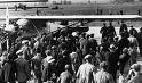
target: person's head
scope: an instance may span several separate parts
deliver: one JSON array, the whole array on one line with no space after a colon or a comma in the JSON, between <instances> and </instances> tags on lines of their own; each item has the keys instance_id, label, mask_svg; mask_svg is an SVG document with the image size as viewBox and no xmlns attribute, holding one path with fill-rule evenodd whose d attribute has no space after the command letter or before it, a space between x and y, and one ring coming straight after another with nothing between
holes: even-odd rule
<instances>
[{"instance_id":1,"label":"person's head","mask_svg":"<svg viewBox=\"0 0 142 83\"><path fill-rule=\"evenodd\" d=\"M119 39L119 37L117 36L115 36L114 41L118 41Z\"/></svg>"},{"instance_id":2,"label":"person's head","mask_svg":"<svg viewBox=\"0 0 142 83\"><path fill-rule=\"evenodd\" d=\"M78 33L77 32L73 32L72 35L72 36L77 37L78 35Z\"/></svg>"},{"instance_id":3,"label":"person's head","mask_svg":"<svg viewBox=\"0 0 142 83\"><path fill-rule=\"evenodd\" d=\"M32 52L34 56L36 55L37 51L36 47L35 49L34 47Z\"/></svg>"},{"instance_id":4,"label":"person's head","mask_svg":"<svg viewBox=\"0 0 142 83\"><path fill-rule=\"evenodd\" d=\"M92 55L87 55L86 54L85 59L87 63L92 63L93 57Z\"/></svg>"},{"instance_id":5,"label":"person's head","mask_svg":"<svg viewBox=\"0 0 142 83\"><path fill-rule=\"evenodd\" d=\"M94 38L94 34L90 34L90 38Z\"/></svg>"},{"instance_id":6,"label":"person's head","mask_svg":"<svg viewBox=\"0 0 142 83\"><path fill-rule=\"evenodd\" d=\"M77 50L77 48L75 47L73 47L73 52L76 52Z\"/></svg>"},{"instance_id":7,"label":"person's head","mask_svg":"<svg viewBox=\"0 0 142 83\"><path fill-rule=\"evenodd\" d=\"M65 38L62 34L60 37L61 41L64 41L65 39Z\"/></svg>"},{"instance_id":8,"label":"person's head","mask_svg":"<svg viewBox=\"0 0 142 83\"><path fill-rule=\"evenodd\" d=\"M23 55L23 50L18 50L16 53L16 54L18 57L22 57Z\"/></svg>"},{"instance_id":9,"label":"person's head","mask_svg":"<svg viewBox=\"0 0 142 83\"><path fill-rule=\"evenodd\" d=\"M22 41L23 46L27 46L25 47L29 46L29 41L27 40L23 40L25 41Z\"/></svg>"},{"instance_id":10,"label":"person's head","mask_svg":"<svg viewBox=\"0 0 142 83\"><path fill-rule=\"evenodd\" d=\"M103 26L106 26L106 23L103 23Z\"/></svg>"},{"instance_id":11,"label":"person's head","mask_svg":"<svg viewBox=\"0 0 142 83\"><path fill-rule=\"evenodd\" d=\"M66 57L70 56L69 55L69 52L65 50L65 51L62 52L62 55Z\"/></svg>"},{"instance_id":12,"label":"person's head","mask_svg":"<svg viewBox=\"0 0 142 83\"><path fill-rule=\"evenodd\" d=\"M110 22L109 25L112 26L112 22Z\"/></svg>"},{"instance_id":13,"label":"person's head","mask_svg":"<svg viewBox=\"0 0 142 83\"><path fill-rule=\"evenodd\" d=\"M110 44L110 48L109 48L111 52L118 50L117 49L116 45L114 44Z\"/></svg>"},{"instance_id":14,"label":"person's head","mask_svg":"<svg viewBox=\"0 0 142 83\"><path fill-rule=\"evenodd\" d=\"M103 43L108 41L107 37L105 37L102 39L102 43Z\"/></svg>"},{"instance_id":15,"label":"person's head","mask_svg":"<svg viewBox=\"0 0 142 83\"><path fill-rule=\"evenodd\" d=\"M80 37L81 35L81 38L85 38L86 34L87 33L81 33Z\"/></svg>"},{"instance_id":16,"label":"person's head","mask_svg":"<svg viewBox=\"0 0 142 83\"><path fill-rule=\"evenodd\" d=\"M100 68L105 71L107 71L108 67L108 63L104 61L100 64Z\"/></svg>"},{"instance_id":17,"label":"person's head","mask_svg":"<svg viewBox=\"0 0 142 83\"><path fill-rule=\"evenodd\" d=\"M50 56L51 55L51 51L50 50L46 50L45 54L46 52L46 56Z\"/></svg>"},{"instance_id":18,"label":"person's head","mask_svg":"<svg viewBox=\"0 0 142 83\"><path fill-rule=\"evenodd\" d=\"M70 65L65 65L65 71L68 71L70 69Z\"/></svg>"},{"instance_id":19,"label":"person's head","mask_svg":"<svg viewBox=\"0 0 142 83\"><path fill-rule=\"evenodd\" d=\"M130 67L135 71L133 72L140 73L141 67L141 65L139 64L134 64Z\"/></svg>"},{"instance_id":20,"label":"person's head","mask_svg":"<svg viewBox=\"0 0 142 83\"><path fill-rule=\"evenodd\" d=\"M18 36L22 36L22 33L20 32L17 33Z\"/></svg>"},{"instance_id":21,"label":"person's head","mask_svg":"<svg viewBox=\"0 0 142 83\"><path fill-rule=\"evenodd\" d=\"M41 56L41 52L39 51L37 51L37 56Z\"/></svg>"},{"instance_id":22,"label":"person's head","mask_svg":"<svg viewBox=\"0 0 142 83\"><path fill-rule=\"evenodd\" d=\"M61 29L61 27L57 27L57 30L60 31Z\"/></svg>"},{"instance_id":23,"label":"person's head","mask_svg":"<svg viewBox=\"0 0 142 83\"><path fill-rule=\"evenodd\" d=\"M56 50L57 46L56 48L56 45L53 45L52 48L52 50Z\"/></svg>"},{"instance_id":24,"label":"person's head","mask_svg":"<svg viewBox=\"0 0 142 83\"><path fill-rule=\"evenodd\" d=\"M134 38L134 35L130 34L129 33L129 38Z\"/></svg>"},{"instance_id":25,"label":"person's head","mask_svg":"<svg viewBox=\"0 0 142 83\"><path fill-rule=\"evenodd\" d=\"M131 30L134 30L133 24L131 27Z\"/></svg>"},{"instance_id":26,"label":"person's head","mask_svg":"<svg viewBox=\"0 0 142 83\"><path fill-rule=\"evenodd\" d=\"M126 48L124 48L123 51L123 53L128 53L128 49Z\"/></svg>"},{"instance_id":27,"label":"person's head","mask_svg":"<svg viewBox=\"0 0 142 83\"><path fill-rule=\"evenodd\" d=\"M45 38L46 37L46 33L43 33L42 36L42 38Z\"/></svg>"},{"instance_id":28,"label":"person's head","mask_svg":"<svg viewBox=\"0 0 142 83\"><path fill-rule=\"evenodd\" d=\"M36 50L37 53L40 53L41 51L40 47L39 49L38 47Z\"/></svg>"},{"instance_id":29,"label":"person's head","mask_svg":"<svg viewBox=\"0 0 142 83\"><path fill-rule=\"evenodd\" d=\"M89 39L90 35L88 34L87 33L86 39Z\"/></svg>"},{"instance_id":30,"label":"person's head","mask_svg":"<svg viewBox=\"0 0 142 83\"><path fill-rule=\"evenodd\" d=\"M40 42L40 39L42 38L38 37L36 39L37 42Z\"/></svg>"}]
</instances>

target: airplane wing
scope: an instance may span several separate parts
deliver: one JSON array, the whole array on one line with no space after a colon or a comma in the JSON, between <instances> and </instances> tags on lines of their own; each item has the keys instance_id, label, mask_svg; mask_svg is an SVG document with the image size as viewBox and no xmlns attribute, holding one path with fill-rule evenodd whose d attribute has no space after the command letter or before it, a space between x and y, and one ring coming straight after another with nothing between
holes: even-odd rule
<instances>
[{"instance_id":1,"label":"airplane wing","mask_svg":"<svg viewBox=\"0 0 142 83\"><path fill-rule=\"evenodd\" d=\"M0 3L4 3L11 2L48 2L48 0L0 0Z\"/></svg>"},{"instance_id":2,"label":"airplane wing","mask_svg":"<svg viewBox=\"0 0 142 83\"><path fill-rule=\"evenodd\" d=\"M142 16L136 15L73 15L71 16L9 16L9 19L17 19L21 18L26 19L40 19L55 20L65 20L63 19L70 20L79 20L88 19L92 20L99 19L141 19L142 17ZM0 19L4 19L7 17L1 16Z\"/></svg>"}]
</instances>

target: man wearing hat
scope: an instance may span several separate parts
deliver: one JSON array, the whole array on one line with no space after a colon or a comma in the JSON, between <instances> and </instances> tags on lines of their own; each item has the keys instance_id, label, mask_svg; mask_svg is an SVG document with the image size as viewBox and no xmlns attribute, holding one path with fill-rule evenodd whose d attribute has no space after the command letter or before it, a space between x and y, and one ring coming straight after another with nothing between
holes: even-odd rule
<instances>
[{"instance_id":1,"label":"man wearing hat","mask_svg":"<svg viewBox=\"0 0 142 83\"><path fill-rule=\"evenodd\" d=\"M7 68L8 70L11 69L7 67L8 55L7 51L3 51L5 52L2 52L2 56L0 58L0 82L4 83L8 81L7 78L10 77L6 74L8 73Z\"/></svg>"},{"instance_id":2,"label":"man wearing hat","mask_svg":"<svg viewBox=\"0 0 142 83\"><path fill-rule=\"evenodd\" d=\"M71 65L71 60L69 56L69 52L65 50L65 51L62 52L62 57L57 60L57 66L56 67L58 72L56 72L57 76L60 76L61 73L65 71L64 70L63 68L64 68L66 64ZM71 70L71 74L73 74L72 68Z\"/></svg>"},{"instance_id":3,"label":"man wearing hat","mask_svg":"<svg viewBox=\"0 0 142 83\"><path fill-rule=\"evenodd\" d=\"M94 38L94 34L90 34L90 38L88 40L87 45L88 53L89 53L93 56L95 57L96 53L96 49L98 45L96 40Z\"/></svg>"},{"instance_id":4,"label":"man wearing hat","mask_svg":"<svg viewBox=\"0 0 142 83\"><path fill-rule=\"evenodd\" d=\"M141 69L141 65L139 64L135 64L133 65L132 66L132 70L133 68L134 75L131 79L131 80L127 82L129 83L142 83L142 74L140 73Z\"/></svg>"},{"instance_id":5,"label":"man wearing hat","mask_svg":"<svg viewBox=\"0 0 142 83\"><path fill-rule=\"evenodd\" d=\"M113 79L112 75L107 72L108 65L105 61L101 63L100 66L101 69L100 72L96 73L94 80L95 80L95 83L113 83Z\"/></svg>"},{"instance_id":6,"label":"man wearing hat","mask_svg":"<svg viewBox=\"0 0 142 83\"><path fill-rule=\"evenodd\" d=\"M123 33L128 31L127 25L123 22L125 21L121 21L120 29L119 30L119 34L121 35Z\"/></svg>"},{"instance_id":7,"label":"man wearing hat","mask_svg":"<svg viewBox=\"0 0 142 83\"><path fill-rule=\"evenodd\" d=\"M139 44L140 56L142 56L142 26L140 29L140 32L138 33L136 38Z\"/></svg>"},{"instance_id":8,"label":"man wearing hat","mask_svg":"<svg viewBox=\"0 0 142 83\"><path fill-rule=\"evenodd\" d=\"M55 59L54 59L52 55L51 57L51 50L46 50L45 52L47 57L41 61L43 61L43 68L44 66L43 71L45 73L42 73L42 81L49 81L51 76L52 76L53 71L52 68L53 70L52 66Z\"/></svg>"},{"instance_id":9,"label":"man wearing hat","mask_svg":"<svg viewBox=\"0 0 142 83\"><path fill-rule=\"evenodd\" d=\"M30 44L29 40L24 40L23 42L22 40L23 47L22 48L24 57L26 60L30 60L32 56L31 51Z\"/></svg>"},{"instance_id":10,"label":"man wearing hat","mask_svg":"<svg viewBox=\"0 0 142 83\"><path fill-rule=\"evenodd\" d=\"M124 47L122 55L119 56L119 65L120 75L123 75L124 74L124 70L125 66L129 59L128 50L129 49L125 48Z\"/></svg>"},{"instance_id":11,"label":"man wearing hat","mask_svg":"<svg viewBox=\"0 0 142 83\"><path fill-rule=\"evenodd\" d=\"M41 80L41 74L42 76L41 71L41 60L42 62L41 53L39 52L36 53L38 54L31 59L32 64L32 68L34 75L38 81L38 83L42 83Z\"/></svg>"},{"instance_id":12,"label":"man wearing hat","mask_svg":"<svg viewBox=\"0 0 142 83\"><path fill-rule=\"evenodd\" d=\"M134 35L132 36L136 37L137 32L133 26L132 25L130 31L129 29L129 34Z\"/></svg>"},{"instance_id":13,"label":"man wearing hat","mask_svg":"<svg viewBox=\"0 0 142 83\"><path fill-rule=\"evenodd\" d=\"M103 23L103 27L102 27L100 32L102 35L102 39L106 37L108 33L108 26L107 28L106 23Z\"/></svg>"},{"instance_id":14,"label":"man wearing hat","mask_svg":"<svg viewBox=\"0 0 142 83\"><path fill-rule=\"evenodd\" d=\"M119 55L120 55L118 50L115 44L110 44L110 46L109 51L110 49L108 56L107 55L107 60L106 60L108 64L108 73L112 75L113 77L113 81L116 82L116 76L118 67Z\"/></svg>"},{"instance_id":15,"label":"man wearing hat","mask_svg":"<svg viewBox=\"0 0 142 83\"><path fill-rule=\"evenodd\" d=\"M82 64L79 68L77 74L78 80L79 78L79 83L90 83L94 82L94 76L96 72L96 69L94 65L92 65L93 58L92 60L93 56L92 55L88 55L85 57L86 63L87 64Z\"/></svg>"},{"instance_id":16,"label":"man wearing hat","mask_svg":"<svg viewBox=\"0 0 142 83\"><path fill-rule=\"evenodd\" d=\"M72 81L72 75L69 71L70 67L71 69L70 65L65 65L65 69L64 67L65 71L66 72L61 73L60 78L60 79L57 80L61 82L59 83L71 83Z\"/></svg>"},{"instance_id":17,"label":"man wearing hat","mask_svg":"<svg viewBox=\"0 0 142 83\"><path fill-rule=\"evenodd\" d=\"M26 83L28 80L30 75L30 71L28 61L24 59L23 54L23 50L18 50L16 53L17 56L18 54L18 58L15 60L16 66L16 76L18 83Z\"/></svg>"},{"instance_id":18,"label":"man wearing hat","mask_svg":"<svg viewBox=\"0 0 142 83\"><path fill-rule=\"evenodd\" d=\"M129 40L126 38L129 38L124 35L126 34L122 34L121 37L121 38L118 42L118 48L121 54L123 53L123 49L126 48L130 47L129 46Z\"/></svg>"},{"instance_id":19,"label":"man wearing hat","mask_svg":"<svg viewBox=\"0 0 142 83\"><path fill-rule=\"evenodd\" d=\"M81 37L79 41L81 53L81 57L84 58L87 53L87 49L88 51L87 46L87 41L89 41L85 38L86 34L87 33L83 33L79 36Z\"/></svg>"},{"instance_id":20,"label":"man wearing hat","mask_svg":"<svg viewBox=\"0 0 142 83\"><path fill-rule=\"evenodd\" d=\"M57 47L58 46L54 45L52 47L52 56L55 57L53 58L57 60L58 56L58 52Z\"/></svg>"},{"instance_id":21,"label":"man wearing hat","mask_svg":"<svg viewBox=\"0 0 142 83\"><path fill-rule=\"evenodd\" d=\"M111 40L115 37L116 33L115 28L112 24L112 22L110 22L108 28L108 34L107 34L110 40L113 41Z\"/></svg>"}]
</instances>

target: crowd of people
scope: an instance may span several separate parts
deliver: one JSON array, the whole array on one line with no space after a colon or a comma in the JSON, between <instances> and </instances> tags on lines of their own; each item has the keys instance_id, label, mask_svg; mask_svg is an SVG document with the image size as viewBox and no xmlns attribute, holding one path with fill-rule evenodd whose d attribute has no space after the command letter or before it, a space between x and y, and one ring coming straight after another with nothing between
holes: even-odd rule
<instances>
[{"instance_id":1,"label":"crowd of people","mask_svg":"<svg viewBox=\"0 0 142 83\"><path fill-rule=\"evenodd\" d=\"M127 63L133 71L133 73L128 74L126 81L132 83L141 83L140 69L140 65L136 64L136 59L138 54L137 50L140 49L140 56L142 56L142 27L139 32L138 33L132 25L131 29L128 31L126 24L122 22L119 33L122 37L117 36L115 28L110 22L108 27L105 23L100 32L102 35L102 40L100 45L94 38L94 34L87 34L84 32L78 32L74 35L72 35L72 32L68 31L57 30L55 33L44 33L38 36L29 38L24 38L22 34L18 32L14 34L14 37L8 36L9 40L9 44L2 44L1 46L2 48L0 60L0 83L25 83L28 81L34 80L34 83L40 83L47 82L51 81L55 83L93 83L117 83L118 73L122 76L127 74L123 71ZM14 38L12 41L10 38ZM131 65L135 64L135 66Z\"/></svg>"}]
</instances>

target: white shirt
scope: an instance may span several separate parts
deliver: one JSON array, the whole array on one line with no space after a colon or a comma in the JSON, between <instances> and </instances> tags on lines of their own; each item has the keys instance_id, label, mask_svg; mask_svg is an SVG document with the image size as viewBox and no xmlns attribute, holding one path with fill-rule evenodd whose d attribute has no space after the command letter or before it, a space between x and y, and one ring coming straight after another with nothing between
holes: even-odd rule
<instances>
[{"instance_id":1,"label":"white shirt","mask_svg":"<svg viewBox=\"0 0 142 83\"><path fill-rule=\"evenodd\" d=\"M113 78L110 74L106 72L101 71L97 73L96 72L95 79L95 83L112 83L113 82Z\"/></svg>"},{"instance_id":2,"label":"white shirt","mask_svg":"<svg viewBox=\"0 0 142 83\"><path fill-rule=\"evenodd\" d=\"M85 79L85 83L92 83L93 80L94 80L93 78L94 78L94 75L96 71L95 66L91 64L86 63L86 64L82 64L79 68L78 70L77 77L79 77L79 83L81 83L82 80ZM92 76L92 77L91 76ZM92 79L91 79L92 78Z\"/></svg>"},{"instance_id":3,"label":"white shirt","mask_svg":"<svg viewBox=\"0 0 142 83\"><path fill-rule=\"evenodd\" d=\"M76 63L78 57L78 53L76 52L72 52L71 54L70 52L71 61L74 63Z\"/></svg>"},{"instance_id":4,"label":"white shirt","mask_svg":"<svg viewBox=\"0 0 142 83\"><path fill-rule=\"evenodd\" d=\"M49 64L47 63L52 63L53 59L54 60L52 56L47 56L44 60L44 66L47 66Z\"/></svg>"}]
</instances>

